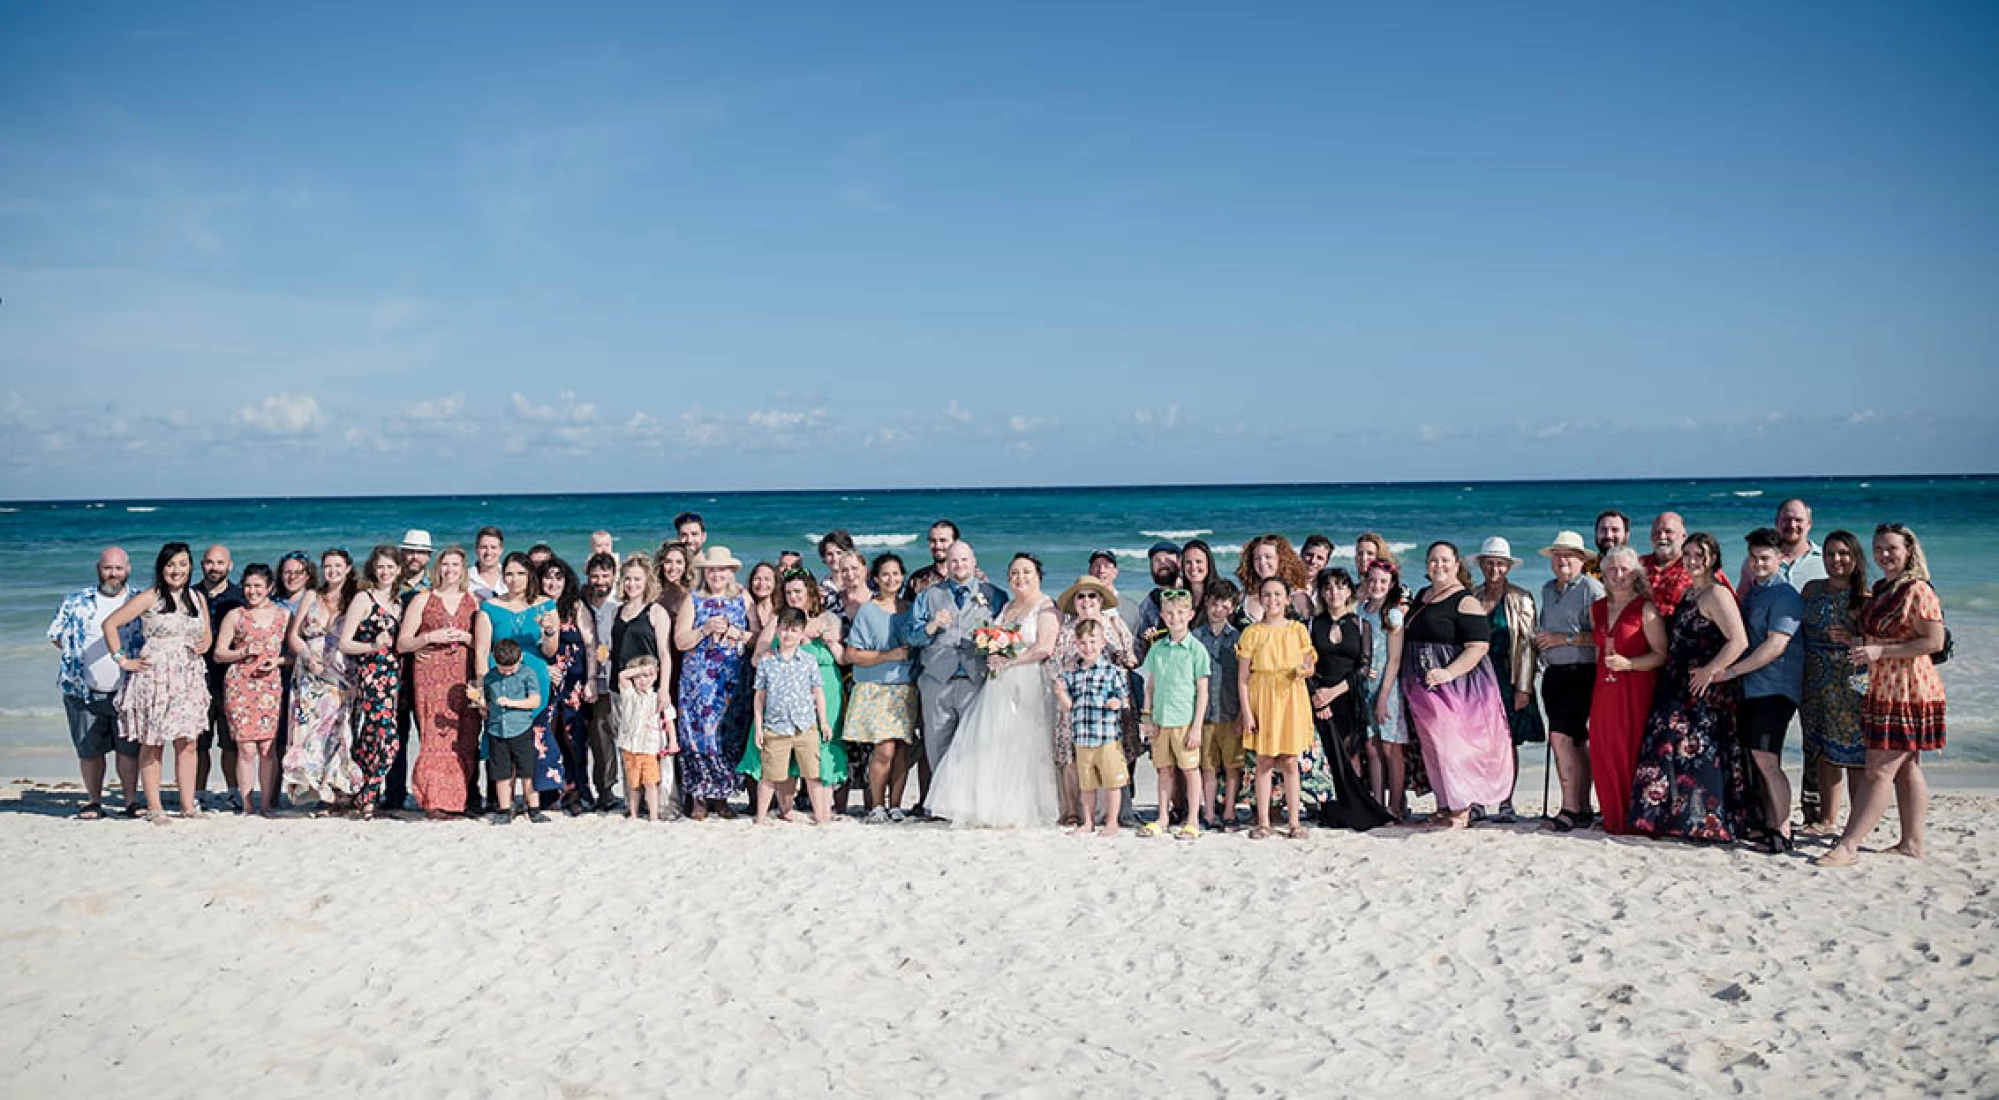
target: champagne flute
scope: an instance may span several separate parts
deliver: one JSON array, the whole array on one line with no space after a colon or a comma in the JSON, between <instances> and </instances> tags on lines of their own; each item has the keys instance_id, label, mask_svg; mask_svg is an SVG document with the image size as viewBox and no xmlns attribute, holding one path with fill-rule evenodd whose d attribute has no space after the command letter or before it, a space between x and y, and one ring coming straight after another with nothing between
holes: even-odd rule
<instances>
[{"instance_id":1,"label":"champagne flute","mask_svg":"<svg viewBox=\"0 0 1999 1100\"><path fill-rule=\"evenodd\" d=\"M1617 654L1614 635L1611 630L1607 629L1603 638L1599 645L1605 672L1603 683L1616 683L1618 679L1608 662L1609 658Z\"/></svg>"}]
</instances>

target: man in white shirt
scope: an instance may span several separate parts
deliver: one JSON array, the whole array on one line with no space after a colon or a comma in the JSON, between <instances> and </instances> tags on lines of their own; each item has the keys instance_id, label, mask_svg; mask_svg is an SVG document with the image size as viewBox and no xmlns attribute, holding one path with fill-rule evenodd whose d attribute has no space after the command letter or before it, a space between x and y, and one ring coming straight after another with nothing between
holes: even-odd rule
<instances>
[{"instance_id":1,"label":"man in white shirt","mask_svg":"<svg viewBox=\"0 0 1999 1100\"><path fill-rule=\"evenodd\" d=\"M106 756L115 752L126 816L136 816L143 804L138 797L138 743L119 736L115 697L123 675L105 643L102 626L105 620L131 598L129 557L116 546L103 550L96 564L97 584L67 596L46 634L59 653L59 681L73 744L77 753L87 801L78 816L89 820L103 817L101 799L106 773ZM137 650L142 635L136 620L125 629L120 645L129 652Z\"/></svg>"},{"instance_id":2,"label":"man in white shirt","mask_svg":"<svg viewBox=\"0 0 1999 1100\"><path fill-rule=\"evenodd\" d=\"M493 599L504 593L505 589L501 567L504 550L504 537L499 527L483 526L476 532L474 546L475 564L468 572L467 585L473 595L482 601Z\"/></svg>"}]
</instances>

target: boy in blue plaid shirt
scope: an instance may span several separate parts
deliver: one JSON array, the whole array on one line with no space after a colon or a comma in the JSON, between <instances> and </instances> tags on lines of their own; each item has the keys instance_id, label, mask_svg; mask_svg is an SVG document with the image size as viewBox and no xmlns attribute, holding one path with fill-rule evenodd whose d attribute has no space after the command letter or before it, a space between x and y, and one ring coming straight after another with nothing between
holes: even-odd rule
<instances>
[{"instance_id":1,"label":"boy in blue plaid shirt","mask_svg":"<svg viewBox=\"0 0 1999 1100\"><path fill-rule=\"evenodd\" d=\"M1104 657L1105 640L1099 622L1085 619L1074 628L1080 667L1059 676L1055 686L1059 707L1069 715L1082 796L1082 823L1070 831L1094 832L1107 838L1117 834L1122 791L1130 780L1121 743L1120 713L1130 705L1130 688L1127 674ZM1103 803L1103 827L1097 829L1093 820L1099 797Z\"/></svg>"}]
</instances>

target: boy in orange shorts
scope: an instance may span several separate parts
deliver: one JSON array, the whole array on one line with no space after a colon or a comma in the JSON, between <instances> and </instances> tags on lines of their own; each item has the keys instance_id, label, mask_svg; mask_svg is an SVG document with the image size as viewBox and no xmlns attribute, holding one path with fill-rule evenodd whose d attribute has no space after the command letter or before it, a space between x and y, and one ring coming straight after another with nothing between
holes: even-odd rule
<instances>
[{"instance_id":1,"label":"boy in orange shorts","mask_svg":"<svg viewBox=\"0 0 1999 1100\"><path fill-rule=\"evenodd\" d=\"M661 757L678 753L674 708L656 691L659 669L657 658L647 654L632 658L618 677L615 697L616 739L624 770L628 819L636 819L641 798L646 802L649 820L660 821L662 780Z\"/></svg>"},{"instance_id":2,"label":"boy in orange shorts","mask_svg":"<svg viewBox=\"0 0 1999 1100\"><path fill-rule=\"evenodd\" d=\"M1104 657L1105 640L1100 623L1085 619L1074 628L1080 667L1062 674L1055 683L1058 706L1070 716L1082 802L1082 823L1070 832L1095 832L1102 837L1116 836L1123 789L1130 780L1120 739L1120 715L1130 700L1129 676ZM1103 826L1097 830L1094 819L1099 800L1103 802Z\"/></svg>"},{"instance_id":3,"label":"boy in orange shorts","mask_svg":"<svg viewBox=\"0 0 1999 1100\"><path fill-rule=\"evenodd\" d=\"M1139 671L1145 676L1145 702L1140 712L1141 732L1152 743L1152 761L1158 776L1159 808L1157 820L1140 828L1139 836L1155 836L1168 827L1177 778L1186 787L1188 815L1174 835L1186 840L1198 838L1200 831L1195 808L1203 805L1203 777L1200 770L1203 732L1212 663L1207 649L1189 633L1194 614L1190 593L1182 589L1166 589L1161 596L1161 619L1167 635L1153 642Z\"/></svg>"}]
</instances>

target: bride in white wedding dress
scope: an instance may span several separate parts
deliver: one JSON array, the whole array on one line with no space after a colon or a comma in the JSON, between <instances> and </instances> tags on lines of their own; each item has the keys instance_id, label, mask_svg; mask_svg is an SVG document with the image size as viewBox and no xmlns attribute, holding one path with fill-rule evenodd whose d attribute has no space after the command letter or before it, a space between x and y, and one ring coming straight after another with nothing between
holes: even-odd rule
<instances>
[{"instance_id":1,"label":"bride in white wedding dress","mask_svg":"<svg viewBox=\"0 0 1999 1100\"><path fill-rule=\"evenodd\" d=\"M1054 603L1041 592L1041 563L1022 553L1009 563L1008 580L1013 594L998 621L1020 630L1025 648L988 680L962 719L950 748L935 770L927 802L933 814L959 827L1011 828L1055 825L1059 814L1058 774L1053 755L1054 700L1047 657L1052 653L1060 624Z\"/></svg>"}]
</instances>

